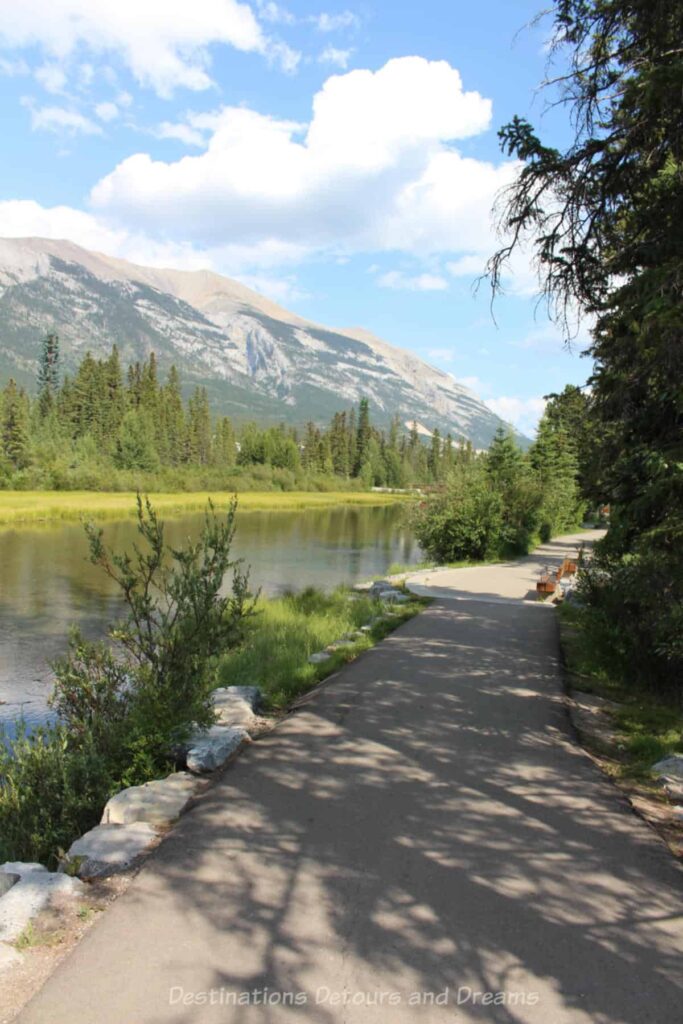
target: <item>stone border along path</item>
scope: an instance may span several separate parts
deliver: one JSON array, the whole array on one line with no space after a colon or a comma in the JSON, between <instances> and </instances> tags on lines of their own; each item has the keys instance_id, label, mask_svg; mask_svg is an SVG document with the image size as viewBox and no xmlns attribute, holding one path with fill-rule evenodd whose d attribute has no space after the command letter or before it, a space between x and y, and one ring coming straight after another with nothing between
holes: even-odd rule
<instances>
[{"instance_id":1,"label":"stone border along path","mask_svg":"<svg viewBox=\"0 0 683 1024\"><path fill-rule=\"evenodd\" d=\"M100 823L73 842L57 872L50 872L42 865L23 862L8 862L0 866L0 973L22 961L23 957L12 945L34 918L51 904L52 896L70 897L85 896L88 888L78 879L89 880L127 870L156 848L164 832L184 813L206 786L205 776L223 767L238 755L264 723L257 715L263 704L260 688L254 686L237 685L216 689L213 693L216 724L191 740L185 755L188 771L175 772L167 777L125 789L114 795L105 806ZM328 651L342 649L364 634L358 632L346 636L328 647ZM388 583L376 591L387 601L401 592ZM308 660L327 660L331 654L322 652Z\"/></svg>"},{"instance_id":2,"label":"stone border along path","mask_svg":"<svg viewBox=\"0 0 683 1024\"><path fill-rule=\"evenodd\" d=\"M480 1024L659 1024L680 1019L683 871L574 741L563 700L555 616L523 599L538 570L531 559L521 580L518 565L499 566L466 600L462 577L454 581L455 601L444 596L298 702L293 711L219 777L149 858L124 895L99 919L19 1016L21 1024L289 1024L294 1020L308 1024ZM565 555L569 537L538 553L543 563Z\"/></svg>"}]
</instances>

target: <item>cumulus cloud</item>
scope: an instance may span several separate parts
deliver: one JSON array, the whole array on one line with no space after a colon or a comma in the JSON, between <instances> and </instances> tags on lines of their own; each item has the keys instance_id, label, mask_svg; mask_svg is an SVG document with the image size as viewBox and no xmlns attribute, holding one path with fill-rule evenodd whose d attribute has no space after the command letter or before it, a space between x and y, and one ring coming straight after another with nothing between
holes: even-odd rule
<instances>
[{"instance_id":1,"label":"cumulus cloud","mask_svg":"<svg viewBox=\"0 0 683 1024\"><path fill-rule=\"evenodd\" d=\"M209 47L213 44L227 44L241 51L258 53L291 63L292 53L287 47L281 52L268 41L251 7L236 0L165 0L85 0L23 0L19 3L4 6L0 32L0 46L17 49L38 46L57 64L65 63L81 48L98 55L114 54L123 61L140 84L153 87L161 96L169 96L177 86L201 91L211 85Z\"/></svg>"},{"instance_id":2,"label":"cumulus cloud","mask_svg":"<svg viewBox=\"0 0 683 1024\"><path fill-rule=\"evenodd\" d=\"M390 271L381 275L377 280L381 287L397 290L424 291L439 291L448 289L448 283L442 276L429 273L423 273L411 276L400 271Z\"/></svg>"},{"instance_id":3,"label":"cumulus cloud","mask_svg":"<svg viewBox=\"0 0 683 1024\"><path fill-rule=\"evenodd\" d=\"M309 123L287 121L243 107L225 107L209 112L189 112L180 120L162 122L152 133L202 150L173 160L159 160L142 151L124 160L94 186L89 197L89 214L74 210L69 232L64 229L65 208L42 212L43 230L34 229L35 210L30 211L29 229L15 233L67 237L88 246L101 229L103 240L96 245L116 255L154 263L159 253L173 253L177 265L212 265L230 274L255 273L313 258L347 258L359 253L399 253L411 256L416 269L377 272L378 285L425 291L445 290L459 260L492 248L495 239L489 227L491 202L498 189L516 174L516 165L508 161L497 165L460 155L457 143L489 128L492 103L477 92L465 91L458 71L445 62L406 57L393 59L377 71L359 70L330 76L314 97ZM51 117L44 110L32 112L43 128L68 116L64 129L101 132L102 126L70 111ZM127 97L116 89L116 106L121 110Z\"/></svg>"},{"instance_id":4,"label":"cumulus cloud","mask_svg":"<svg viewBox=\"0 0 683 1024\"><path fill-rule=\"evenodd\" d=\"M512 424L523 433L529 436L535 433L539 420L543 413L546 403L543 397L535 397L524 399L511 396L503 396L498 398L487 399L485 404L497 415L502 419Z\"/></svg>"},{"instance_id":5,"label":"cumulus cloud","mask_svg":"<svg viewBox=\"0 0 683 1024\"><path fill-rule=\"evenodd\" d=\"M165 163L141 152L126 159L91 190L92 207L108 216L135 223L149 233L168 232L208 247L230 236L257 247L270 238L300 246L310 253L395 250L420 254L463 251L482 244L493 194L513 173L508 162L498 166L459 155L453 144L487 129L491 115L491 102L476 92L465 92L458 71L445 63L410 57L393 59L378 71L358 70L330 77L313 99L313 115L308 126L281 120L244 108L226 107L204 118L201 130L209 134L205 152ZM198 135L187 135L187 140L197 145ZM196 120L189 127L199 130Z\"/></svg>"},{"instance_id":6,"label":"cumulus cloud","mask_svg":"<svg viewBox=\"0 0 683 1024\"><path fill-rule=\"evenodd\" d=\"M44 207L33 200L0 200L0 220L3 237L26 237L31 236L72 241L84 247L146 265L192 270L209 268L246 280L250 268L265 269L298 265L306 255L300 247L274 239L266 240L255 250L238 242L229 241L213 247L197 247L186 241L160 240L154 239L137 228L124 227L99 216L67 206ZM293 286L291 276L288 283Z\"/></svg>"}]
</instances>

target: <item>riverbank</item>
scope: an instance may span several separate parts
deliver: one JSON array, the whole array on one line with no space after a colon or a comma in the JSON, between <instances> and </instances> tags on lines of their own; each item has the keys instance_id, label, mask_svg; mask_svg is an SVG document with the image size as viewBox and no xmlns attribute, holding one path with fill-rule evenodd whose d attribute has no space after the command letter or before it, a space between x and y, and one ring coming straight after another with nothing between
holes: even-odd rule
<instances>
[{"instance_id":1,"label":"riverbank","mask_svg":"<svg viewBox=\"0 0 683 1024\"><path fill-rule=\"evenodd\" d=\"M343 993L397 993L388 1018L397 1024L446 1020L449 1006L470 1020L481 1017L469 994L502 989L520 1022L675 1019L680 1007L680 928L671 918L681 872L649 831L567 736L554 610L508 596L528 589L535 577L527 564L527 588L506 580L512 566L498 566L496 577L472 591L472 601L439 600L298 705L276 728L249 747L180 820L110 913L103 915L21 1016L22 1024L87 1024L96 1005L99 1024L162 1019L167 1023L232 1020L250 998L254 1023L286 1019L287 1007L264 1003L264 994L301 993L309 1008L323 1003L328 1024L350 1019ZM356 1021L369 1002L354 1004Z\"/></svg>"},{"instance_id":2,"label":"riverbank","mask_svg":"<svg viewBox=\"0 0 683 1024\"><path fill-rule=\"evenodd\" d=\"M136 515L136 496L134 492L54 491L0 491L0 526L7 526L82 519L121 519ZM270 511L324 508L341 505L376 507L407 500L406 494L379 492L354 491L305 492L301 491L284 492L280 491L238 493L240 511ZM157 512L169 515L204 510L209 498L217 509L227 508L233 496L232 492L225 491L180 493L149 493Z\"/></svg>"}]
</instances>

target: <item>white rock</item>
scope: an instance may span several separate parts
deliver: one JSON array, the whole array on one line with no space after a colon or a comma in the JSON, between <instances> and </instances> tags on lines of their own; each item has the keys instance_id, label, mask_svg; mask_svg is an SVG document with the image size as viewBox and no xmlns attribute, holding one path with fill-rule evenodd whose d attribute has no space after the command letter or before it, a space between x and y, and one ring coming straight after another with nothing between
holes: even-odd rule
<instances>
[{"instance_id":1,"label":"white rock","mask_svg":"<svg viewBox=\"0 0 683 1024\"><path fill-rule=\"evenodd\" d=\"M9 862L0 866L0 871L19 875L19 880L0 899L0 941L12 942L21 934L31 919L47 906L53 895L76 897L82 894L85 888L79 880L57 872L48 872L44 866L30 863Z\"/></svg>"},{"instance_id":2,"label":"white rock","mask_svg":"<svg viewBox=\"0 0 683 1024\"><path fill-rule=\"evenodd\" d=\"M0 871L0 897L1 897L12 888L14 884L19 881L19 873Z\"/></svg>"},{"instance_id":3,"label":"white rock","mask_svg":"<svg viewBox=\"0 0 683 1024\"><path fill-rule=\"evenodd\" d=\"M258 686L241 685L233 685L214 691L214 693L222 693L229 694L242 699L248 703L253 711L258 711L263 702L262 692Z\"/></svg>"},{"instance_id":4,"label":"white rock","mask_svg":"<svg viewBox=\"0 0 683 1024\"><path fill-rule=\"evenodd\" d=\"M331 655L329 653L322 651L324 652L317 652L310 655L307 661L312 664L319 664L325 662L330 659Z\"/></svg>"},{"instance_id":5,"label":"white rock","mask_svg":"<svg viewBox=\"0 0 683 1024\"><path fill-rule=\"evenodd\" d=\"M158 839L158 834L150 823L140 821L129 824L99 824L74 842L67 853L67 863L79 859L77 874L84 879L112 873L126 868L139 856L145 852Z\"/></svg>"},{"instance_id":6,"label":"white rock","mask_svg":"<svg viewBox=\"0 0 683 1024\"><path fill-rule=\"evenodd\" d=\"M683 754L673 754L655 764L651 770L657 776L683 780Z\"/></svg>"},{"instance_id":7,"label":"white rock","mask_svg":"<svg viewBox=\"0 0 683 1024\"><path fill-rule=\"evenodd\" d=\"M0 941L0 973L11 968L13 966L22 962L23 958L22 954L12 946Z\"/></svg>"},{"instance_id":8,"label":"white rock","mask_svg":"<svg viewBox=\"0 0 683 1024\"><path fill-rule=\"evenodd\" d=\"M213 704L217 723L224 726L240 726L249 730L254 728L258 721L254 713L254 707L260 699L260 693L256 687L229 687L216 689L213 693ZM250 699L238 691L255 690L255 695Z\"/></svg>"},{"instance_id":9,"label":"white rock","mask_svg":"<svg viewBox=\"0 0 683 1024\"><path fill-rule=\"evenodd\" d=\"M241 727L234 727L215 725L204 733L198 735L191 740L186 759L188 770L201 773L213 771L225 764L230 758L237 754L250 739L247 730Z\"/></svg>"},{"instance_id":10,"label":"white rock","mask_svg":"<svg viewBox=\"0 0 683 1024\"><path fill-rule=\"evenodd\" d=\"M188 772L177 772L163 779L152 781L142 785L128 788L118 793L109 800L105 807L101 820L101 824L127 824L143 821L156 825L168 825L182 814L198 787L198 780Z\"/></svg>"}]
</instances>

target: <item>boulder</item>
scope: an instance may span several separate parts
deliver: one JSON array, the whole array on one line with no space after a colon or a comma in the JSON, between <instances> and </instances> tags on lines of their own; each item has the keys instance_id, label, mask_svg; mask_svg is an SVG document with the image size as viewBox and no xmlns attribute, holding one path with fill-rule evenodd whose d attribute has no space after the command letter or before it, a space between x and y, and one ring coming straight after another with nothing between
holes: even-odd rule
<instances>
[{"instance_id":1,"label":"boulder","mask_svg":"<svg viewBox=\"0 0 683 1024\"><path fill-rule=\"evenodd\" d=\"M664 777L659 780L669 798L675 803L683 803L683 780L678 781Z\"/></svg>"},{"instance_id":2,"label":"boulder","mask_svg":"<svg viewBox=\"0 0 683 1024\"><path fill-rule=\"evenodd\" d=\"M137 821L129 824L99 824L74 842L68 851L64 867L75 863L77 869L76 873L82 878L90 878L111 874L129 867L136 859L150 849L158 838L158 834L152 825L146 822Z\"/></svg>"},{"instance_id":3,"label":"boulder","mask_svg":"<svg viewBox=\"0 0 683 1024\"><path fill-rule=\"evenodd\" d=\"M14 872L0 871L0 897L10 890L14 884L19 881L20 875Z\"/></svg>"},{"instance_id":4,"label":"boulder","mask_svg":"<svg viewBox=\"0 0 683 1024\"><path fill-rule=\"evenodd\" d=\"M257 687L242 687L234 686L216 689L213 693L213 702L217 723L224 726L240 726L249 730L254 728L257 723L257 718L254 712L260 701L260 692Z\"/></svg>"},{"instance_id":5,"label":"boulder","mask_svg":"<svg viewBox=\"0 0 683 1024\"><path fill-rule=\"evenodd\" d=\"M410 601L410 597L398 591L387 592L382 595L382 600L387 603L394 604L403 604Z\"/></svg>"},{"instance_id":6,"label":"boulder","mask_svg":"<svg viewBox=\"0 0 683 1024\"><path fill-rule=\"evenodd\" d=\"M168 825L182 814L200 784L196 778L187 772L177 772L163 779L152 781L142 785L128 788L114 795L105 806L101 821L102 824L129 824L143 821L154 825L163 826Z\"/></svg>"},{"instance_id":7,"label":"boulder","mask_svg":"<svg viewBox=\"0 0 683 1024\"><path fill-rule=\"evenodd\" d=\"M369 592L371 596L379 597L385 599L386 595L391 593L395 594L399 592L395 586L387 581L378 581L373 583Z\"/></svg>"},{"instance_id":8,"label":"boulder","mask_svg":"<svg viewBox=\"0 0 683 1024\"><path fill-rule=\"evenodd\" d=\"M45 909L54 895L65 897L79 897L84 891L84 886L79 880L57 872L48 872L44 866L34 863L8 862L0 866L0 872L19 876L18 880L0 898L0 941L11 942L19 937L33 917Z\"/></svg>"},{"instance_id":9,"label":"boulder","mask_svg":"<svg viewBox=\"0 0 683 1024\"><path fill-rule=\"evenodd\" d=\"M190 771L200 773L211 772L221 767L241 750L245 744L251 740L246 728L216 725L212 727L204 733L199 734L191 740L186 758L187 767Z\"/></svg>"},{"instance_id":10,"label":"boulder","mask_svg":"<svg viewBox=\"0 0 683 1024\"><path fill-rule=\"evenodd\" d=\"M324 651L320 652L315 652L309 656L308 661L311 664L318 664L323 663L330 659L331 655Z\"/></svg>"},{"instance_id":11,"label":"boulder","mask_svg":"<svg viewBox=\"0 0 683 1024\"><path fill-rule=\"evenodd\" d=\"M683 754L673 754L656 763L651 770L653 774L660 778L663 778L683 781Z\"/></svg>"}]
</instances>

